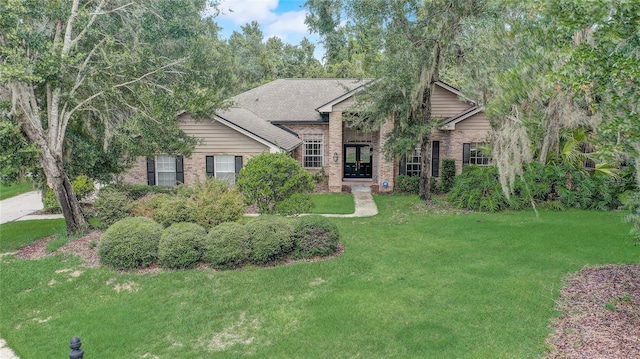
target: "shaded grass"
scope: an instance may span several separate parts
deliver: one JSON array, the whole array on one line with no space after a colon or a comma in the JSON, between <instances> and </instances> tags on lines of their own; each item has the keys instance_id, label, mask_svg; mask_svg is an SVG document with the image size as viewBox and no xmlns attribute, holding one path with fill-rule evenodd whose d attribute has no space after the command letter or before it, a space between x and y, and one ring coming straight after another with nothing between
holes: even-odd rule
<instances>
[{"instance_id":1,"label":"shaded grass","mask_svg":"<svg viewBox=\"0 0 640 359\"><path fill-rule=\"evenodd\" d=\"M0 225L0 253L14 251L31 243L39 239L53 235L64 236L66 233L66 225L64 219L46 219L42 220L16 221Z\"/></svg>"},{"instance_id":2,"label":"shaded grass","mask_svg":"<svg viewBox=\"0 0 640 359\"><path fill-rule=\"evenodd\" d=\"M83 341L83 349L93 357L126 358L148 356L179 358L242 358L509 358L544 357L549 320L557 314L552 309L564 276L586 265L639 262L640 251L627 236L629 227L621 222L623 214L579 211L559 212L541 211L539 219L531 212L510 212L494 214L428 214L415 196L375 196L381 214L370 218L334 219L339 228L345 248L345 255L329 260L270 268L252 268L223 272L203 270L150 273L142 275L116 272L104 268L86 269L75 258L49 257L35 262L3 257L0 263L3 279L0 283L0 332L22 359L67 356L69 339L77 334ZM82 272L78 277L70 276L76 270Z\"/></svg>"},{"instance_id":3,"label":"shaded grass","mask_svg":"<svg viewBox=\"0 0 640 359\"><path fill-rule=\"evenodd\" d=\"M0 182L0 200L2 200L24 193L34 190L32 180L27 180L17 183L7 184Z\"/></svg>"},{"instance_id":4,"label":"shaded grass","mask_svg":"<svg viewBox=\"0 0 640 359\"><path fill-rule=\"evenodd\" d=\"M324 193L320 194L312 194L311 196L314 206L312 213L317 214L350 214L355 212L355 207L353 195L349 194L335 193Z\"/></svg>"}]
</instances>

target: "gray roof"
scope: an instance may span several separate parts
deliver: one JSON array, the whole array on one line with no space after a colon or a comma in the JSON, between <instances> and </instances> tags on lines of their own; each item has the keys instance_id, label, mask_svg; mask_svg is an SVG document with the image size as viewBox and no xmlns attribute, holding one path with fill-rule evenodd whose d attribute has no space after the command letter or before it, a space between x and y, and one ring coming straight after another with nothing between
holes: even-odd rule
<instances>
[{"instance_id":1,"label":"gray roof","mask_svg":"<svg viewBox=\"0 0 640 359\"><path fill-rule=\"evenodd\" d=\"M316 122L322 120L320 114L316 109L348 92L356 89L371 81L370 79L359 80L355 79L279 79L240 94L231 99L235 106L251 111L256 115L270 122L280 123L295 122Z\"/></svg>"},{"instance_id":2,"label":"gray roof","mask_svg":"<svg viewBox=\"0 0 640 359\"><path fill-rule=\"evenodd\" d=\"M281 128L274 125L259 117L250 111L240 108L232 107L217 114L218 117L231 123L275 146L283 149L289 152L299 146L303 142L297 136Z\"/></svg>"}]
</instances>

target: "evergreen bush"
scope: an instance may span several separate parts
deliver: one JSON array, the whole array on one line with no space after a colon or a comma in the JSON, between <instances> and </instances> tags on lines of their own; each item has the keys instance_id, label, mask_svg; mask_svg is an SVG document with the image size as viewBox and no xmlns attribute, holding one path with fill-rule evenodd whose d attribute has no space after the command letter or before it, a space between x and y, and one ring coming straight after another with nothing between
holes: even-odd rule
<instances>
[{"instance_id":1,"label":"evergreen bush","mask_svg":"<svg viewBox=\"0 0 640 359\"><path fill-rule=\"evenodd\" d=\"M96 200L93 204L93 213L99 220L99 228L106 228L120 220L129 217L132 212L132 208L133 202L124 193L112 188L105 187L100 190Z\"/></svg>"},{"instance_id":2,"label":"evergreen bush","mask_svg":"<svg viewBox=\"0 0 640 359\"><path fill-rule=\"evenodd\" d=\"M453 187L455 183L456 171L455 164L455 160L451 158L442 158L442 164L440 182L440 191L444 193L448 193Z\"/></svg>"},{"instance_id":3,"label":"evergreen bush","mask_svg":"<svg viewBox=\"0 0 640 359\"><path fill-rule=\"evenodd\" d=\"M238 222L225 222L211 229L208 234L205 240L204 249L202 257L203 261L210 264L214 267L220 269L225 269L234 268L240 266L248 260L249 246L249 234L245 225Z\"/></svg>"},{"instance_id":4,"label":"evergreen bush","mask_svg":"<svg viewBox=\"0 0 640 359\"><path fill-rule=\"evenodd\" d=\"M175 223L163 230L158 247L158 255L159 263L164 267L176 269L180 269L193 268L202 255L205 238L207 234L206 230L201 226L194 223L182 222L184 223Z\"/></svg>"},{"instance_id":5,"label":"evergreen bush","mask_svg":"<svg viewBox=\"0 0 640 359\"><path fill-rule=\"evenodd\" d=\"M102 264L122 270L146 267L157 261L158 252L158 246L163 230L161 225L148 218L142 217L130 217L121 220L115 223L108 228L102 236L99 246L98 253Z\"/></svg>"},{"instance_id":6,"label":"evergreen bush","mask_svg":"<svg viewBox=\"0 0 640 359\"><path fill-rule=\"evenodd\" d=\"M396 178L396 186L399 191L403 193L412 194L419 194L419 184L420 176L410 176L402 174Z\"/></svg>"},{"instance_id":7,"label":"evergreen bush","mask_svg":"<svg viewBox=\"0 0 640 359\"><path fill-rule=\"evenodd\" d=\"M316 256L326 256L335 253L338 248L339 240L339 234L337 226L327 218L320 216L305 216L297 219L294 225L293 233L295 249L292 256L295 258L310 258Z\"/></svg>"},{"instance_id":8,"label":"evergreen bush","mask_svg":"<svg viewBox=\"0 0 640 359\"><path fill-rule=\"evenodd\" d=\"M250 244L249 261L254 264L261 265L271 264L279 260L283 259L291 253L294 244L293 235L293 223L291 218L275 216L260 216L246 224Z\"/></svg>"},{"instance_id":9,"label":"evergreen bush","mask_svg":"<svg viewBox=\"0 0 640 359\"><path fill-rule=\"evenodd\" d=\"M251 159L239 173L236 183L237 187L244 196L248 204L257 204L259 212L263 214L270 214L279 213L279 209L292 210L299 210L306 206L293 206L291 202L278 206L278 204L290 198L293 194L311 192L314 188L314 182L311 174L300 166L299 162L284 153L264 153Z\"/></svg>"}]
</instances>

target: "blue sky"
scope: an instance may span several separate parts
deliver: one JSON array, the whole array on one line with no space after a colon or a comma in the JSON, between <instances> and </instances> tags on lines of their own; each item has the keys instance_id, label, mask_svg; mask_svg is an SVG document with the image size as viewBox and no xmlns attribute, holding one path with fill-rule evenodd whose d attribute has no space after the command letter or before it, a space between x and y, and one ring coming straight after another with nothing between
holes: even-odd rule
<instances>
[{"instance_id":1,"label":"blue sky","mask_svg":"<svg viewBox=\"0 0 640 359\"><path fill-rule=\"evenodd\" d=\"M321 59L323 50L318 43L318 36L309 34L304 21L306 12L303 8L304 0L221 0L220 7L221 13L215 20L222 29L221 37L228 38L234 30L241 32L240 27L255 20L260 24L265 40L273 36L277 36L284 42L297 45L305 36L316 45L316 57Z\"/></svg>"}]
</instances>

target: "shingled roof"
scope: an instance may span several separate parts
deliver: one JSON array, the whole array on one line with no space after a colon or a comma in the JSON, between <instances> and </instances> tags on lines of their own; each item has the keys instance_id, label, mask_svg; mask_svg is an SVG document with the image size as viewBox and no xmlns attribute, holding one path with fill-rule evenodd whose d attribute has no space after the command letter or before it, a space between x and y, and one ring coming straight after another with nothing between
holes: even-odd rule
<instances>
[{"instance_id":1,"label":"shingled roof","mask_svg":"<svg viewBox=\"0 0 640 359\"><path fill-rule=\"evenodd\" d=\"M360 80L354 79L279 79L240 94L231 99L237 107L250 111L259 117L273 123L302 122L317 122L322 121L320 114L316 109L321 106L349 92L358 89L372 80L368 79Z\"/></svg>"},{"instance_id":2,"label":"shingled roof","mask_svg":"<svg viewBox=\"0 0 640 359\"><path fill-rule=\"evenodd\" d=\"M232 107L217 114L218 120L225 121L240 128L265 141L274 146L289 152L299 146L303 142L297 136L279 127L274 125L259 117L250 111L240 108Z\"/></svg>"}]
</instances>

